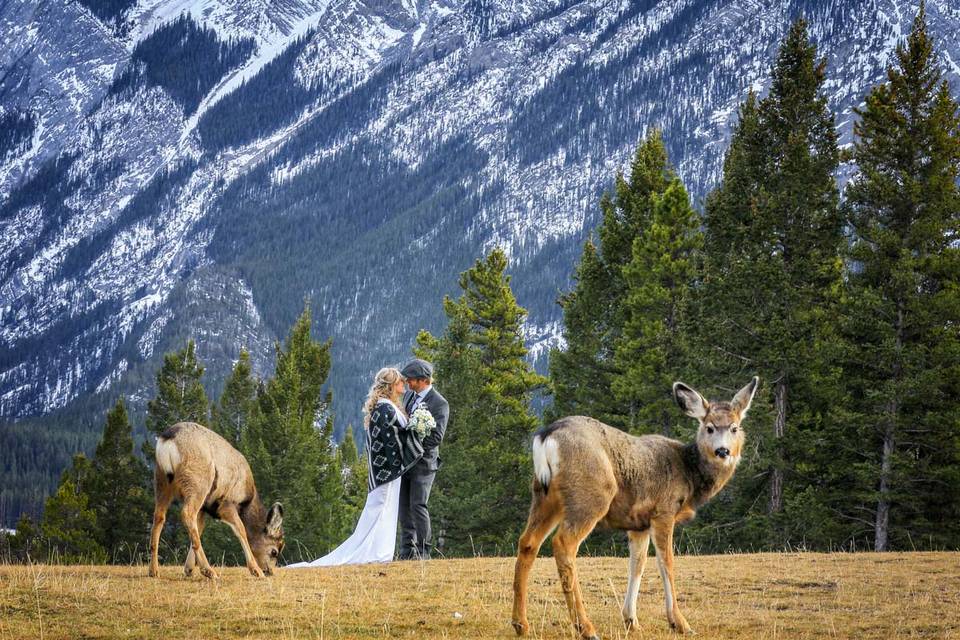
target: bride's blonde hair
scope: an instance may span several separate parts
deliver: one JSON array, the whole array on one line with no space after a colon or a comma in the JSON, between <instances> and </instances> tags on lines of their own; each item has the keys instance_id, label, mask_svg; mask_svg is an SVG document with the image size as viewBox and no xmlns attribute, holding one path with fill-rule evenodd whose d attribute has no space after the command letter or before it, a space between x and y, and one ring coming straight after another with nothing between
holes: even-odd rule
<instances>
[{"instance_id":1,"label":"bride's blonde hair","mask_svg":"<svg viewBox=\"0 0 960 640\"><path fill-rule=\"evenodd\" d=\"M384 367L377 372L363 407L363 423L365 427L369 426L370 416L379 400L383 398L392 400L391 395L391 387L399 380L404 378L398 369L391 367ZM402 407L398 407L399 411L406 415Z\"/></svg>"}]
</instances>

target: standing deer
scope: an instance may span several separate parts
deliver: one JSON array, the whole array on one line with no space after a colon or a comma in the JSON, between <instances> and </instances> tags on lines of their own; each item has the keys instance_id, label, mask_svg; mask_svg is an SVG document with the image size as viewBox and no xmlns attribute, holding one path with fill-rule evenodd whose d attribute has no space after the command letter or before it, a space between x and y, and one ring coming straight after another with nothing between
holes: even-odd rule
<instances>
[{"instance_id":1,"label":"standing deer","mask_svg":"<svg viewBox=\"0 0 960 640\"><path fill-rule=\"evenodd\" d=\"M678 381L673 386L674 397L683 413L700 421L695 441L687 444L658 435L633 436L588 417L566 417L536 431L533 441L534 477L532 483L533 495L527 525L519 540L514 582L513 626L519 636L530 632L526 608L528 574L545 538L557 527L552 544L561 584L571 618L582 638L598 639L597 631L587 616L578 580L575 558L580 544L598 523L627 532L630 552L627 590L622 613L627 627L636 626L636 603L652 534L659 572L664 586L666 614L671 627L679 633L692 632L677 604L673 567L673 533L675 525L692 519L696 510L720 490L732 476L739 461L744 438L740 424L750 406L759 381L756 376L728 402L708 402L697 391Z\"/></svg>"},{"instance_id":2,"label":"standing deer","mask_svg":"<svg viewBox=\"0 0 960 640\"><path fill-rule=\"evenodd\" d=\"M183 569L189 577L198 563L203 576L214 579L218 577L207 560L200 541L206 514L229 524L241 544L249 571L255 576L271 575L283 546L282 518L283 512L281 503L275 503L267 513L258 495L251 471L245 457L218 434L196 423L182 422L169 427L158 437L155 456L155 507L151 537L151 559L149 575L155 577L159 573L158 544L169 506L177 497L182 500L182 520L189 536L191 546Z\"/></svg>"}]
</instances>

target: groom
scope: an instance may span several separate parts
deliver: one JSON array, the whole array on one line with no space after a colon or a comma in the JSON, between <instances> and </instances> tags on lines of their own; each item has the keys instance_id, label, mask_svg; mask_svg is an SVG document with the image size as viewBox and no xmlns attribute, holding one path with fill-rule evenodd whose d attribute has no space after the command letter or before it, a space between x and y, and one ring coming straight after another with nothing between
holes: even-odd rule
<instances>
[{"instance_id":1,"label":"groom","mask_svg":"<svg viewBox=\"0 0 960 640\"><path fill-rule=\"evenodd\" d=\"M401 372L405 379L408 388L403 397L404 407L409 417L421 406L426 407L433 417L436 425L432 432L426 435L422 443L424 451L422 459L402 476L400 495L399 515L401 530L400 560L415 559L430 559L431 525L427 503L436 472L440 464L438 449L445 432L449 415L449 406L446 400L432 385L433 368L429 362L421 359L413 359L404 366Z\"/></svg>"}]
</instances>

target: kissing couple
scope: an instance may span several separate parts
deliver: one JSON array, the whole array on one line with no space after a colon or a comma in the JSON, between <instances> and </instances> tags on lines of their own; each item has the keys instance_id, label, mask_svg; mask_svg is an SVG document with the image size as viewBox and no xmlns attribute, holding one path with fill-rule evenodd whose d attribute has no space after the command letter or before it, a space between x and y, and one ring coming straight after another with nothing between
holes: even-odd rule
<instances>
[{"instance_id":1,"label":"kissing couple","mask_svg":"<svg viewBox=\"0 0 960 640\"><path fill-rule=\"evenodd\" d=\"M430 559L431 525L427 503L440 461L438 453L448 422L449 406L446 400L433 386L433 366L423 359L412 359L400 370L388 366L377 372L363 407L366 452L368 467L368 493L365 505L353 534L330 553L313 561L293 564L286 568L297 568L393 561L399 519L401 528L401 543L399 559Z\"/></svg>"}]
</instances>

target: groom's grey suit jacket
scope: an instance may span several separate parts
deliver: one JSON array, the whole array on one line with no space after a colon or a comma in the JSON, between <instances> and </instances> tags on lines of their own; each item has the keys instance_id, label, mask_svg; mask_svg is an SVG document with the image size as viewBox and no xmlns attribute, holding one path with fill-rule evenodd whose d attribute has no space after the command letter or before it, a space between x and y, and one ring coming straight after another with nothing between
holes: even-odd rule
<instances>
[{"instance_id":1,"label":"groom's grey suit jacket","mask_svg":"<svg viewBox=\"0 0 960 640\"><path fill-rule=\"evenodd\" d=\"M425 405L435 420L436 426L422 441L424 452L421 461L411 469L411 473L424 473L435 472L440 466L439 446L443 438L449 418L449 405L447 401L435 388L432 387L421 402L421 405ZM407 391L403 397L404 409L408 410L414 395L412 391Z\"/></svg>"}]
</instances>

